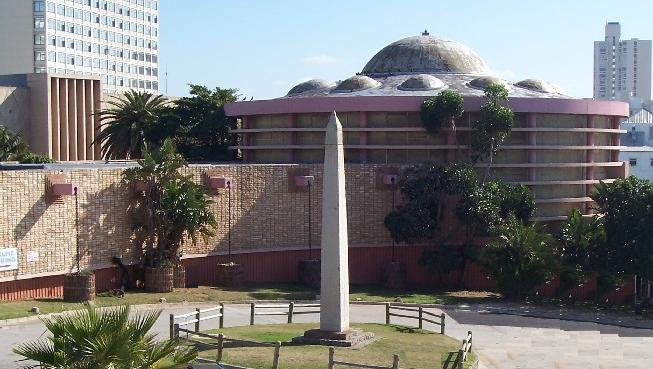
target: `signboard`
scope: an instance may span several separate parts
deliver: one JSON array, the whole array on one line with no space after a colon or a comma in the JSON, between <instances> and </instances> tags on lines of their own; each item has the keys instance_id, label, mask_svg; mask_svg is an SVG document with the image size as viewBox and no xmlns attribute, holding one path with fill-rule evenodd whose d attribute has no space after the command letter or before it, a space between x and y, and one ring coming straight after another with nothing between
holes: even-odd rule
<instances>
[{"instance_id":1,"label":"signboard","mask_svg":"<svg viewBox=\"0 0 653 369\"><path fill-rule=\"evenodd\" d=\"M38 262L39 260L39 255L38 251L27 251L26 256L26 261L31 263L34 262Z\"/></svg>"},{"instance_id":2,"label":"signboard","mask_svg":"<svg viewBox=\"0 0 653 369\"><path fill-rule=\"evenodd\" d=\"M18 269L18 248L5 248L0 250L0 271L14 270Z\"/></svg>"}]
</instances>

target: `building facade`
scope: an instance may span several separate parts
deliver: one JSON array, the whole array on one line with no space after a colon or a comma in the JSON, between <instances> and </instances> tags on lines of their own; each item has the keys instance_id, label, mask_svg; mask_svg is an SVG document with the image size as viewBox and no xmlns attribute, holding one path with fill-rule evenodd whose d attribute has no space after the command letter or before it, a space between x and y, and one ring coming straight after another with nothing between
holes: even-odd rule
<instances>
[{"instance_id":1,"label":"building facade","mask_svg":"<svg viewBox=\"0 0 653 369\"><path fill-rule=\"evenodd\" d=\"M641 109L625 121L621 123L621 127L624 131L621 138L622 147L619 160L629 163L629 171L631 175L644 179L653 180L653 113L645 109Z\"/></svg>"},{"instance_id":2,"label":"building facade","mask_svg":"<svg viewBox=\"0 0 653 369\"><path fill-rule=\"evenodd\" d=\"M159 37L158 0L2 0L0 4L0 75L43 73L62 75L98 75L105 93L115 93L133 89L158 93L159 89L158 46Z\"/></svg>"},{"instance_id":3,"label":"building facade","mask_svg":"<svg viewBox=\"0 0 653 369\"><path fill-rule=\"evenodd\" d=\"M621 25L617 22L608 22L605 27L605 37L603 41L594 41L594 98L604 100L617 100L629 102L639 106L651 100L651 69L652 47L651 40L640 40L635 38L628 40L621 40Z\"/></svg>"}]
</instances>

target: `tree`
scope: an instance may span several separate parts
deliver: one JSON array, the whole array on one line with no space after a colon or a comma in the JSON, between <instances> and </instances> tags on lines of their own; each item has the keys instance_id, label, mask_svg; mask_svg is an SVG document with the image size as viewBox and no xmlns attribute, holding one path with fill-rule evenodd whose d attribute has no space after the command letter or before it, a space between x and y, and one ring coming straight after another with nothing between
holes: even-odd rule
<instances>
[{"instance_id":1,"label":"tree","mask_svg":"<svg viewBox=\"0 0 653 369\"><path fill-rule=\"evenodd\" d=\"M492 278L496 280L499 287L506 296L517 298L521 298L532 292L537 287L551 278L556 268L555 260L553 253L554 238L543 230L538 223L528 224L511 215L505 224L500 227L499 237L480 250L479 261L483 267L487 270Z\"/></svg>"},{"instance_id":2,"label":"tree","mask_svg":"<svg viewBox=\"0 0 653 369\"><path fill-rule=\"evenodd\" d=\"M137 159L143 157L143 151L149 148L150 144L147 136L157 128L157 124L167 101L162 95L154 95L150 93L130 90L115 101L109 101L110 108L99 111L98 115L101 123L101 130L92 144L100 145L102 156L106 159Z\"/></svg>"},{"instance_id":3,"label":"tree","mask_svg":"<svg viewBox=\"0 0 653 369\"><path fill-rule=\"evenodd\" d=\"M587 220L583 219L581 212L577 209L573 209L568 215L561 228L556 249L556 256L559 260L560 268L560 294L564 294L572 288L580 285L593 274L606 271L601 266L604 258L605 234L602 218L595 216Z\"/></svg>"},{"instance_id":4,"label":"tree","mask_svg":"<svg viewBox=\"0 0 653 369\"><path fill-rule=\"evenodd\" d=\"M238 99L237 90L216 88L211 90L204 86L190 85L190 97L184 97L175 101L174 114L170 117L172 121L176 120L174 138L180 153L189 161L205 161L232 160L236 158L236 152L228 147L237 145L237 135L229 131L237 128L237 121L235 117L227 117L224 110L224 105L229 102L234 102Z\"/></svg>"},{"instance_id":5,"label":"tree","mask_svg":"<svg viewBox=\"0 0 653 369\"><path fill-rule=\"evenodd\" d=\"M8 128L0 125L0 161L17 161L22 164L49 163L54 162L48 156L31 152L27 145L19 134L11 132Z\"/></svg>"},{"instance_id":6,"label":"tree","mask_svg":"<svg viewBox=\"0 0 653 369\"><path fill-rule=\"evenodd\" d=\"M151 153L145 150L143 159L138 160L139 167L126 169L123 174L123 179L127 184L140 181L146 184L146 193L131 205L130 212L137 243L142 243L144 250L145 262L147 266L156 267L166 264L179 264L179 252L185 237L189 237L193 243L197 243L197 235L201 236L204 240L213 235L212 229L217 223L210 209L212 202L205 193L204 187L193 182L190 175L183 175L180 170L187 165L185 159L177 152L171 139L166 139L161 147L156 149Z\"/></svg>"},{"instance_id":7,"label":"tree","mask_svg":"<svg viewBox=\"0 0 653 369\"><path fill-rule=\"evenodd\" d=\"M602 219L605 229L605 247L600 265L605 274L610 275L618 280L624 278L628 275L636 275L649 281L653 279L653 228L651 222L653 218L653 183L632 176L624 179L619 179L611 184L602 182L598 184L591 196L597 205L597 211L603 215Z\"/></svg>"},{"instance_id":8,"label":"tree","mask_svg":"<svg viewBox=\"0 0 653 369\"><path fill-rule=\"evenodd\" d=\"M472 123L473 130L470 138L471 156L473 162L481 161L485 159L489 159L486 169L485 178L487 178L495 156L503 143L509 135L513 127L514 115L511 109L500 105L503 102L508 100L508 93L507 88L500 84L492 83L485 88L485 95L487 102L481 106L480 113L480 119Z\"/></svg>"},{"instance_id":9,"label":"tree","mask_svg":"<svg viewBox=\"0 0 653 369\"><path fill-rule=\"evenodd\" d=\"M457 92L453 90L444 90L434 97L429 98L424 101L421 106L421 119L422 123L429 134L437 134L444 126L448 125L455 134L456 128L455 120L463 115L463 97Z\"/></svg>"},{"instance_id":10,"label":"tree","mask_svg":"<svg viewBox=\"0 0 653 369\"><path fill-rule=\"evenodd\" d=\"M124 369L152 369L177 368L195 359L196 355L195 349L186 347L180 348L177 341L159 341L155 334L149 332L159 317L160 312L149 312L130 319L129 315L130 309L126 306L101 309L87 305L85 310L43 319L46 328L51 334L48 338L18 345L13 351L29 360L35 361L40 364L25 366L29 368L58 369L92 369L101 368Z\"/></svg>"}]
</instances>

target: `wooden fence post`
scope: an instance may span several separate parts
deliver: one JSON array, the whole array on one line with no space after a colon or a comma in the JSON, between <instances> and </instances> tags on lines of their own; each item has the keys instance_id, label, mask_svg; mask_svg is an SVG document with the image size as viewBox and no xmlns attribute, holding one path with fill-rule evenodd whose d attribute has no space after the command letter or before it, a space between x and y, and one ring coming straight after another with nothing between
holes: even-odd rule
<instances>
[{"instance_id":1,"label":"wooden fence post","mask_svg":"<svg viewBox=\"0 0 653 369\"><path fill-rule=\"evenodd\" d=\"M219 327L221 330L224 326L224 303L220 303L220 308Z\"/></svg>"},{"instance_id":2,"label":"wooden fence post","mask_svg":"<svg viewBox=\"0 0 653 369\"><path fill-rule=\"evenodd\" d=\"M394 354L393 357L393 363L392 368L395 369L399 369L399 356L396 354Z\"/></svg>"},{"instance_id":3,"label":"wooden fence post","mask_svg":"<svg viewBox=\"0 0 653 369\"><path fill-rule=\"evenodd\" d=\"M179 339L179 324L174 324L173 328L174 332L174 339Z\"/></svg>"},{"instance_id":4,"label":"wooden fence post","mask_svg":"<svg viewBox=\"0 0 653 369\"><path fill-rule=\"evenodd\" d=\"M388 325L390 324L390 303L385 303L385 324Z\"/></svg>"},{"instance_id":5,"label":"wooden fence post","mask_svg":"<svg viewBox=\"0 0 653 369\"><path fill-rule=\"evenodd\" d=\"M334 349L333 347L329 347L329 358L328 369L333 369L334 367Z\"/></svg>"},{"instance_id":6,"label":"wooden fence post","mask_svg":"<svg viewBox=\"0 0 653 369\"><path fill-rule=\"evenodd\" d=\"M170 340L173 340L175 337L174 330L175 318L174 314L170 314L169 319L170 317Z\"/></svg>"},{"instance_id":7,"label":"wooden fence post","mask_svg":"<svg viewBox=\"0 0 653 369\"><path fill-rule=\"evenodd\" d=\"M444 335L445 333L445 314L443 313L441 313L441 318L440 333Z\"/></svg>"},{"instance_id":8,"label":"wooden fence post","mask_svg":"<svg viewBox=\"0 0 653 369\"><path fill-rule=\"evenodd\" d=\"M464 353L462 349L461 348L458 352L458 364L456 369L463 369L464 359L463 361L464 355ZM467 340L463 340L463 346L465 345L466 341Z\"/></svg>"},{"instance_id":9,"label":"wooden fence post","mask_svg":"<svg viewBox=\"0 0 653 369\"><path fill-rule=\"evenodd\" d=\"M290 324L291 323L293 323L293 318L294 306L294 302L290 302L289 307L288 314L288 318L287 322Z\"/></svg>"},{"instance_id":10,"label":"wooden fence post","mask_svg":"<svg viewBox=\"0 0 653 369\"><path fill-rule=\"evenodd\" d=\"M195 325L195 329L194 327L195 332L199 332L200 330L200 309L198 308L196 308L196 312L195 317L196 320Z\"/></svg>"},{"instance_id":11,"label":"wooden fence post","mask_svg":"<svg viewBox=\"0 0 653 369\"><path fill-rule=\"evenodd\" d=\"M423 307L421 306L419 306L418 313L418 328L421 329L423 328L423 321L422 323L423 315Z\"/></svg>"},{"instance_id":12,"label":"wooden fence post","mask_svg":"<svg viewBox=\"0 0 653 369\"><path fill-rule=\"evenodd\" d=\"M472 348L472 331L468 331L469 343L469 350L467 351L471 352Z\"/></svg>"},{"instance_id":13,"label":"wooden fence post","mask_svg":"<svg viewBox=\"0 0 653 369\"><path fill-rule=\"evenodd\" d=\"M274 354L273 359L272 369L278 369L279 365L279 360L280 352L281 342L277 341L275 344Z\"/></svg>"},{"instance_id":14,"label":"wooden fence post","mask_svg":"<svg viewBox=\"0 0 653 369\"><path fill-rule=\"evenodd\" d=\"M254 325L255 309L255 303L251 303L250 306L250 325Z\"/></svg>"},{"instance_id":15,"label":"wooden fence post","mask_svg":"<svg viewBox=\"0 0 653 369\"><path fill-rule=\"evenodd\" d=\"M224 340L224 336L221 332L218 336L218 342L217 355L217 359L216 357L217 362L221 362L222 361L223 353Z\"/></svg>"}]
</instances>

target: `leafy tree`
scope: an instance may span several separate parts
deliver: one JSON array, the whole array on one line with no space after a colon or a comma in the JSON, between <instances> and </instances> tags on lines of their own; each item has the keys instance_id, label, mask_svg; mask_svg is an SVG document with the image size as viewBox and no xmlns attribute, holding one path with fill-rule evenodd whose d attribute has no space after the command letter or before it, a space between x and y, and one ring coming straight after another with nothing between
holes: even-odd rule
<instances>
[{"instance_id":1,"label":"leafy tree","mask_svg":"<svg viewBox=\"0 0 653 369\"><path fill-rule=\"evenodd\" d=\"M485 174L485 178L487 178L495 156L503 143L509 135L513 127L514 115L510 108L502 106L501 103L507 101L508 97L508 91L503 85L492 83L485 88L485 94L487 101L480 109L480 119L472 123L473 130L470 138L471 152L471 157L474 162L481 161L487 158L489 159Z\"/></svg>"},{"instance_id":2,"label":"leafy tree","mask_svg":"<svg viewBox=\"0 0 653 369\"><path fill-rule=\"evenodd\" d=\"M143 152L149 148L148 134L157 129L157 123L166 103L165 98L161 95L154 95L150 93L131 90L127 92L115 101L109 101L110 108L101 110L98 114L101 124L101 130L92 144L100 145L102 154L105 159L137 159L143 157Z\"/></svg>"},{"instance_id":3,"label":"leafy tree","mask_svg":"<svg viewBox=\"0 0 653 369\"><path fill-rule=\"evenodd\" d=\"M211 201L207 196L202 186L193 182L190 175L184 175L180 172L187 164L183 157L177 153L171 139L166 139L161 147L151 153L146 150L143 159L138 160L139 167L126 169L123 174L124 181L129 184L139 180L147 185L145 194L132 204L130 211L137 243L144 244L145 265L156 267L167 263L178 264L180 249L186 236L196 243L198 234L206 241L207 237L212 236L216 221L210 209Z\"/></svg>"},{"instance_id":4,"label":"leafy tree","mask_svg":"<svg viewBox=\"0 0 653 369\"><path fill-rule=\"evenodd\" d=\"M517 298L521 298L533 292L534 288L551 278L556 268L555 259L553 255L554 238L543 230L538 223L528 224L511 215L499 231L499 237L480 250L479 261L489 273L492 278L496 280L499 287L506 296Z\"/></svg>"},{"instance_id":5,"label":"leafy tree","mask_svg":"<svg viewBox=\"0 0 653 369\"><path fill-rule=\"evenodd\" d=\"M455 133L456 129L455 120L463 115L463 97L457 92L453 90L444 90L434 97L429 98L424 101L421 106L421 119L422 123L429 134L437 134L444 126L448 125Z\"/></svg>"},{"instance_id":6,"label":"leafy tree","mask_svg":"<svg viewBox=\"0 0 653 369\"><path fill-rule=\"evenodd\" d=\"M88 305L85 310L44 319L43 322L51 335L45 339L18 345L13 351L29 360L35 361L40 364L25 366L29 368L60 369L92 369L101 368L124 369L152 369L177 368L195 359L196 355L195 349L186 347L180 348L177 341L159 341L154 334L150 332L161 312L150 312L130 319L129 314L130 309L126 306L100 309Z\"/></svg>"},{"instance_id":7,"label":"leafy tree","mask_svg":"<svg viewBox=\"0 0 653 369\"><path fill-rule=\"evenodd\" d=\"M625 179L619 179L611 184L602 182L596 186L595 191L591 196L597 205L598 212L602 214L606 240L604 253L601 267L608 274L619 279L634 274L647 280L653 280L653 229L651 222L653 218L653 183L632 176Z\"/></svg>"},{"instance_id":8,"label":"leafy tree","mask_svg":"<svg viewBox=\"0 0 653 369\"><path fill-rule=\"evenodd\" d=\"M237 101L237 90L216 88L212 90L204 86L196 85L190 85L190 97L184 97L176 100L173 114L170 118L172 122L176 119L174 138L180 153L189 161L203 161L232 160L236 158L236 152L227 148L237 144L237 135L229 132L237 127L237 121L235 117L227 117L224 110L224 105L229 102Z\"/></svg>"},{"instance_id":9,"label":"leafy tree","mask_svg":"<svg viewBox=\"0 0 653 369\"><path fill-rule=\"evenodd\" d=\"M606 272L602 266L604 257L605 235L602 219L596 215L588 220L584 220L581 213L578 209L573 209L568 215L561 228L556 249L556 255L560 262L560 290L562 294L581 284L593 274L599 272Z\"/></svg>"},{"instance_id":10,"label":"leafy tree","mask_svg":"<svg viewBox=\"0 0 653 369\"><path fill-rule=\"evenodd\" d=\"M12 132L7 128L3 126L0 126L0 161L17 161L22 164L43 163L50 163L54 162L48 156L31 152L26 144L20 135Z\"/></svg>"}]
</instances>

